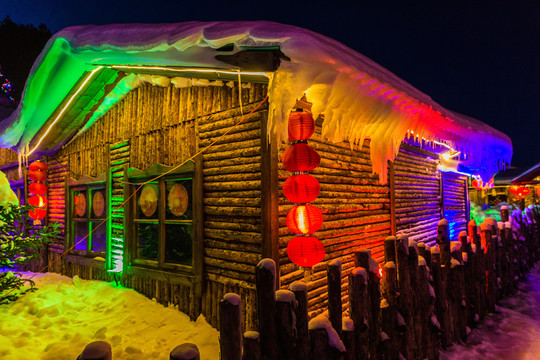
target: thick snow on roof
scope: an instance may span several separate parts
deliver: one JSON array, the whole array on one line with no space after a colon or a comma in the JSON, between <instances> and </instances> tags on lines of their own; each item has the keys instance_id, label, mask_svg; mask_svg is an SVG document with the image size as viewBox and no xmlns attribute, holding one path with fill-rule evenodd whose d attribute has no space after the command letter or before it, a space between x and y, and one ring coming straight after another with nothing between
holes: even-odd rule
<instances>
[{"instance_id":1,"label":"thick snow on roof","mask_svg":"<svg viewBox=\"0 0 540 360\"><path fill-rule=\"evenodd\" d=\"M466 166L486 180L498 170L498 159L510 163L512 151L511 141L506 135L474 119L446 110L426 95L369 59L338 42L319 34L292 26L260 21L256 22L192 22L172 24L118 24L99 26L79 26L67 28L54 35L36 61L27 82L22 103L14 114L0 125L0 147L14 147L23 150L85 72L99 65L127 65L192 67L236 69L216 59L217 48L233 43L237 52L243 47L258 47L277 46L291 61L282 61L277 71L269 75L270 127L277 131L278 139L286 139L288 114L297 99L306 93L309 101L313 102L313 114L324 114L323 135L332 141L346 140L360 145L366 137L371 139L371 155L373 171L380 174L382 182L386 182L387 161L394 158L403 139L410 134L432 140L444 141L454 148L471 154Z\"/></svg>"}]
</instances>

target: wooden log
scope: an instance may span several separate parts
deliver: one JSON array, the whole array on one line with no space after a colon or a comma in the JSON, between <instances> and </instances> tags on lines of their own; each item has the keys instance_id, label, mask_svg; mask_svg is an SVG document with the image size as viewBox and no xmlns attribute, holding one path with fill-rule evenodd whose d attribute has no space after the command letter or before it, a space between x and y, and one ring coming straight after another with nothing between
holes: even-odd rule
<instances>
[{"instance_id":1,"label":"wooden log","mask_svg":"<svg viewBox=\"0 0 540 360\"><path fill-rule=\"evenodd\" d=\"M334 331L327 317L323 313L314 318L309 323L310 353L310 359L317 360L342 360L345 352L345 348L342 342L337 335L337 333L330 335L328 333Z\"/></svg>"},{"instance_id":2,"label":"wooden log","mask_svg":"<svg viewBox=\"0 0 540 360\"><path fill-rule=\"evenodd\" d=\"M410 274L408 261L409 249L409 241L407 236L400 235L397 239L396 250L397 269L398 287L400 295L398 299L397 308L399 313L402 317L405 325L403 329L404 333L400 340L399 349L402 355L408 359L412 359L416 345L412 309L412 298L413 296L410 279Z\"/></svg>"},{"instance_id":3,"label":"wooden log","mask_svg":"<svg viewBox=\"0 0 540 360\"><path fill-rule=\"evenodd\" d=\"M485 300L486 304L486 311L493 313L495 309L496 294L497 284L496 276L494 267L495 263L494 244L490 225L484 222L481 226L482 236L481 234L482 245L485 249L486 278L487 277L486 281L487 285L486 296Z\"/></svg>"},{"instance_id":4,"label":"wooden log","mask_svg":"<svg viewBox=\"0 0 540 360\"><path fill-rule=\"evenodd\" d=\"M219 303L220 331L220 352L222 360L241 360L242 354L242 342L241 319L241 300L240 296L234 293L227 293Z\"/></svg>"},{"instance_id":5,"label":"wooden log","mask_svg":"<svg viewBox=\"0 0 540 360\"><path fill-rule=\"evenodd\" d=\"M342 312L341 285L342 264L339 259L334 259L328 265L327 270L328 292L328 308L329 318L333 328L341 338L342 328Z\"/></svg>"},{"instance_id":6,"label":"wooden log","mask_svg":"<svg viewBox=\"0 0 540 360\"><path fill-rule=\"evenodd\" d=\"M425 302L421 301L419 296L415 296L420 293L420 285L418 259L418 250L416 242L409 239L408 244L409 249L408 254L408 265L410 280L411 292L413 295L411 299L413 327L415 343L412 348L413 358L421 358L423 351L422 344L423 329L424 325L422 319L422 313L427 309Z\"/></svg>"},{"instance_id":7,"label":"wooden log","mask_svg":"<svg viewBox=\"0 0 540 360\"><path fill-rule=\"evenodd\" d=\"M244 333L243 340L243 345L242 360L260 360L260 350L259 333L256 331L248 331Z\"/></svg>"},{"instance_id":8,"label":"wooden log","mask_svg":"<svg viewBox=\"0 0 540 360\"><path fill-rule=\"evenodd\" d=\"M112 360L112 349L110 344L104 341L95 341L85 346L86 347L78 358L80 360Z\"/></svg>"},{"instance_id":9,"label":"wooden log","mask_svg":"<svg viewBox=\"0 0 540 360\"><path fill-rule=\"evenodd\" d=\"M344 355L343 360L356 360L355 341L355 335L354 322L349 318L344 318L343 321L342 335L343 341L346 351Z\"/></svg>"},{"instance_id":10,"label":"wooden log","mask_svg":"<svg viewBox=\"0 0 540 360\"><path fill-rule=\"evenodd\" d=\"M294 292L287 290L278 290L276 293L276 309L277 319L276 326L277 340L279 348L279 359L290 360L294 359L296 339L296 326L295 321L296 321L294 313L296 302Z\"/></svg>"},{"instance_id":11,"label":"wooden log","mask_svg":"<svg viewBox=\"0 0 540 360\"><path fill-rule=\"evenodd\" d=\"M369 332L370 302L370 298L368 295L368 282L369 278L366 269L361 267L357 267L352 270L349 276L349 307L350 317L354 323L356 360L368 359L370 346L369 345Z\"/></svg>"},{"instance_id":12,"label":"wooden log","mask_svg":"<svg viewBox=\"0 0 540 360\"><path fill-rule=\"evenodd\" d=\"M288 288L294 293L297 302L296 311L296 327L297 333L296 335L297 341L295 349L294 359L303 360L309 360L309 347L308 324L308 313L307 286L304 282L298 281L294 281Z\"/></svg>"},{"instance_id":13,"label":"wooden log","mask_svg":"<svg viewBox=\"0 0 540 360\"><path fill-rule=\"evenodd\" d=\"M394 236L389 236L391 237L387 237L384 241L384 245L385 263L390 262L396 262L396 237Z\"/></svg>"},{"instance_id":14,"label":"wooden log","mask_svg":"<svg viewBox=\"0 0 540 360\"><path fill-rule=\"evenodd\" d=\"M260 342L261 350L261 360L275 360L279 359L278 352L278 347L276 335L276 312L275 289L275 273L276 269L274 261L270 259L263 259L257 265L255 271L256 276L257 298L257 311L259 323Z\"/></svg>"},{"instance_id":15,"label":"wooden log","mask_svg":"<svg viewBox=\"0 0 540 360\"><path fill-rule=\"evenodd\" d=\"M442 219L437 226L437 243L439 247L441 262L442 265L449 266L451 259L451 254L449 234L449 227L447 219Z\"/></svg>"},{"instance_id":16,"label":"wooden log","mask_svg":"<svg viewBox=\"0 0 540 360\"><path fill-rule=\"evenodd\" d=\"M434 359L438 358L439 347L435 338L439 330L432 323L432 319L434 316L435 294L430 291L431 285L429 279L430 275L428 266L424 256L420 256L418 262L419 267L418 276L418 307L420 314L420 320L422 324L420 338L422 353L420 354L422 359ZM418 246L419 250L425 248Z\"/></svg>"},{"instance_id":17,"label":"wooden log","mask_svg":"<svg viewBox=\"0 0 540 360\"><path fill-rule=\"evenodd\" d=\"M383 277L381 281L381 294L383 299L381 302L381 331L385 333L388 337L388 340L384 342L384 346L381 350L386 354L386 358L391 359L395 359L399 358L399 349L400 343L399 339L401 336L398 326L397 315L397 304L399 293L397 283L397 271L395 261L386 261L383 267ZM390 237L385 240L385 250L387 244L392 244L394 247L390 247L390 251L394 250L394 257L395 259L395 238L393 239ZM388 258L392 258L391 254Z\"/></svg>"},{"instance_id":18,"label":"wooden log","mask_svg":"<svg viewBox=\"0 0 540 360\"><path fill-rule=\"evenodd\" d=\"M440 253L438 247L431 247L432 263L432 275L434 288L436 297L435 306L435 312L440 327L441 337L441 346L444 348L448 348L452 343L450 320L448 314L447 300L446 283L446 276L444 274L446 267L441 265Z\"/></svg>"}]
</instances>

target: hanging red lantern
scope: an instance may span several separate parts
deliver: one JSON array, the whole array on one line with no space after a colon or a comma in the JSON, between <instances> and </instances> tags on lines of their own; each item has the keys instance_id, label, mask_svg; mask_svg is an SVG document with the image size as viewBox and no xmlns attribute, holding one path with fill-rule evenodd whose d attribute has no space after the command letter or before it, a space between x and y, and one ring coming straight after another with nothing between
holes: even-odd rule
<instances>
[{"instance_id":1,"label":"hanging red lantern","mask_svg":"<svg viewBox=\"0 0 540 360\"><path fill-rule=\"evenodd\" d=\"M306 237L299 236L292 239L287 246L287 254L290 260L297 265L303 267L311 267L323 260L325 253L324 247L318 239L312 236Z\"/></svg>"},{"instance_id":2,"label":"hanging red lantern","mask_svg":"<svg viewBox=\"0 0 540 360\"><path fill-rule=\"evenodd\" d=\"M513 194L517 196L519 192L519 187L515 185L511 186L510 185L509 191Z\"/></svg>"},{"instance_id":3,"label":"hanging red lantern","mask_svg":"<svg viewBox=\"0 0 540 360\"><path fill-rule=\"evenodd\" d=\"M44 218L46 215L46 210L41 208L35 208L29 211L29 215L32 219L36 220L34 222L34 224L38 224L42 223L39 221Z\"/></svg>"},{"instance_id":4,"label":"hanging red lantern","mask_svg":"<svg viewBox=\"0 0 540 360\"><path fill-rule=\"evenodd\" d=\"M540 186L537 186L536 189L536 194L539 198L540 196Z\"/></svg>"},{"instance_id":5,"label":"hanging red lantern","mask_svg":"<svg viewBox=\"0 0 540 360\"><path fill-rule=\"evenodd\" d=\"M46 180L47 176L46 172L42 171L38 171L34 170L35 171L30 171L28 172L28 176L31 180L35 181L42 182Z\"/></svg>"},{"instance_id":6,"label":"hanging red lantern","mask_svg":"<svg viewBox=\"0 0 540 360\"><path fill-rule=\"evenodd\" d=\"M28 203L33 206L36 207L42 208L46 206L47 204L47 200L44 196L38 195L34 195L29 198Z\"/></svg>"},{"instance_id":7,"label":"hanging red lantern","mask_svg":"<svg viewBox=\"0 0 540 360\"><path fill-rule=\"evenodd\" d=\"M35 182L30 184L28 190L29 188L29 192L30 192L37 195L42 195L46 193L47 192L47 188L44 184L39 182Z\"/></svg>"},{"instance_id":8,"label":"hanging red lantern","mask_svg":"<svg viewBox=\"0 0 540 360\"><path fill-rule=\"evenodd\" d=\"M288 123L288 129L289 141L291 142L309 139L315 131L315 123L311 114L307 112L301 111L294 111L289 114Z\"/></svg>"},{"instance_id":9,"label":"hanging red lantern","mask_svg":"<svg viewBox=\"0 0 540 360\"><path fill-rule=\"evenodd\" d=\"M480 182L476 179L474 179L471 184L474 189L478 190L482 190L482 187Z\"/></svg>"},{"instance_id":10,"label":"hanging red lantern","mask_svg":"<svg viewBox=\"0 0 540 360\"><path fill-rule=\"evenodd\" d=\"M518 190L518 196L523 197L527 196L530 192L530 190L526 187L520 187Z\"/></svg>"},{"instance_id":11,"label":"hanging red lantern","mask_svg":"<svg viewBox=\"0 0 540 360\"><path fill-rule=\"evenodd\" d=\"M38 160L33 162L29 165L29 170L32 171L47 171L48 167L49 166L45 163Z\"/></svg>"},{"instance_id":12,"label":"hanging red lantern","mask_svg":"<svg viewBox=\"0 0 540 360\"><path fill-rule=\"evenodd\" d=\"M288 212L286 220L287 227L293 232L297 234L311 234L318 230L322 225L323 219L321 211L317 207L310 205L298 205L293 208Z\"/></svg>"},{"instance_id":13,"label":"hanging red lantern","mask_svg":"<svg viewBox=\"0 0 540 360\"><path fill-rule=\"evenodd\" d=\"M294 175L288 178L285 182L283 186L283 192L287 199L294 203L307 203L312 201L316 199L319 194L320 190L320 185L318 181L312 176L307 174L300 174L298 175Z\"/></svg>"},{"instance_id":14,"label":"hanging red lantern","mask_svg":"<svg viewBox=\"0 0 540 360\"><path fill-rule=\"evenodd\" d=\"M320 162L320 157L318 153L308 145L304 143L298 143L291 146L283 153L282 160L283 165L287 171L294 172L303 172L310 171L314 169L319 166Z\"/></svg>"}]
</instances>

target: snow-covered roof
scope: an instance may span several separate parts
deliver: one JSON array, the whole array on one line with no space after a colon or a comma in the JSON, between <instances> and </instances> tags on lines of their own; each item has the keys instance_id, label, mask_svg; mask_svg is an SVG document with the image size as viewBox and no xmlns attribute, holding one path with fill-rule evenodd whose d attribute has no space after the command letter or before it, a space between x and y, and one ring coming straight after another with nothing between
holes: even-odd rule
<instances>
[{"instance_id":1,"label":"snow-covered roof","mask_svg":"<svg viewBox=\"0 0 540 360\"><path fill-rule=\"evenodd\" d=\"M387 161L394 158L403 139L413 134L429 141L441 141L470 155L467 164L469 170L487 180L503 162L510 163L513 147L508 136L479 121L450 111L437 104L428 96L369 59L334 40L308 30L292 26L262 21L241 22L191 22L172 24L118 24L98 26L79 26L67 28L54 35L34 64L27 82L21 103L12 116L0 123L0 147L16 147L20 152L24 150L85 74L101 65L160 66L210 68L238 70L238 68L218 60L219 48L234 43L233 53L247 47L278 47L291 61L281 61L278 70L268 74L270 111L269 127L276 130L279 139L286 139L288 114L297 99L306 93L315 115L324 114L323 135L333 142L347 140L353 143L362 143L365 138L371 139L371 156L374 172L379 173L382 182L386 182ZM46 154L46 148L37 150Z\"/></svg>"}]
</instances>

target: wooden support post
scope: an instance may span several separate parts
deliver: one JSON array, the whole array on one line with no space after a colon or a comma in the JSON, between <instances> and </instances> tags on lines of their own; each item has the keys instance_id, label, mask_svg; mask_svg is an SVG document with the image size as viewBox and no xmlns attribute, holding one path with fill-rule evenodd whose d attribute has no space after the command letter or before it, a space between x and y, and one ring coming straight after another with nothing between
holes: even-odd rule
<instances>
[{"instance_id":1,"label":"wooden support post","mask_svg":"<svg viewBox=\"0 0 540 360\"><path fill-rule=\"evenodd\" d=\"M278 360L278 346L276 336L276 313L275 290L275 262L271 259L262 259L255 268L257 295L257 309L259 324L261 355L262 360Z\"/></svg>"},{"instance_id":2,"label":"wooden support post","mask_svg":"<svg viewBox=\"0 0 540 360\"><path fill-rule=\"evenodd\" d=\"M242 354L242 342L241 319L241 299L239 295L232 293L226 293L219 304L220 332L220 346L221 360L241 360Z\"/></svg>"},{"instance_id":3,"label":"wooden support post","mask_svg":"<svg viewBox=\"0 0 540 360\"><path fill-rule=\"evenodd\" d=\"M409 241L407 236L400 235L397 239L396 249L397 273L399 294L397 306L398 312L402 317L405 324L403 337L401 337L400 346L400 351L403 356L408 359L412 359L413 357L416 342L415 337L412 308L413 301L412 299L413 295L411 287L409 265L408 261L409 249Z\"/></svg>"},{"instance_id":4,"label":"wooden support post","mask_svg":"<svg viewBox=\"0 0 540 360\"><path fill-rule=\"evenodd\" d=\"M293 292L297 301L296 314L297 343L296 346L294 359L301 360L309 360L309 348L308 325L308 309L307 286L304 282L296 281L289 286L289 290Z\"/></svg>"},{"instance_id":5,"label":"wooden support post","mask_svg":"<svg viewBox=\"0 0 540 360\"><path fill-rule=\"evenodd\" d=\"M368 295L368 275L366 269L358 267L353 269L349 276L349 307L350 317L354 324L355 332L355 344L356 360L363 360L369 358L369 325L370 305L369 307L370 299Z\"/></svg>"},{"instance_id":6,"label":"wooden support post","mask_svg":"<svg viewBox=\"0 0 540 360\"><path fill-rule=\"evenodd\" d=\"M294 312L296 304L295 296L293 292L288 290L278 290L276 293L276 305L277 319L276 330L280 356L280 360L294 360L294 352L296 341L296 333L295 316Z\"/></svg>"},{"instance_id":7,"label":"wooden support post","mask_svg":"<svg viewBox=\"0 0 540 360\"><path fill-rule=\"evenodd\" d=\"M258 331L248 331L244 333L243 340L243 347L242 360L260 360L260 343L259 341L260 337Z\"/></svg>"},{"instance_id":8,"label":"wooden support post","mask_svg":"<svg viewBox=\"0 0 540 360\"><path fill-rule=\"evenodd\" d=\"M330 321L333 327L340 336L341 338L342 328L342 311L341 288L341 284L342 264L339 259L335 259L328 264L327 270L328 292L328 312Z\"/></svg>"},{"instance_id":9,"label":"wooden support post","mask_svg":"<svg viewBox=\"0 0 540 360\"><path fill-rule=\"evenodd\" d=\"M176 347L171 351L169 360L200 360L200 353L198 348L195 344L191 343L185 343ZM94 359L96 358L91 358Z\"/></svg>"}]
</instances>

